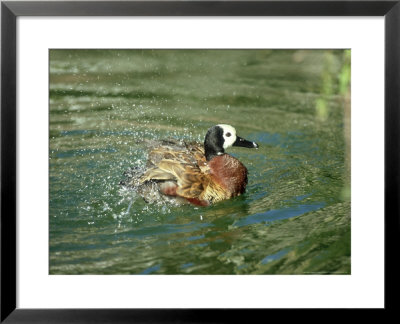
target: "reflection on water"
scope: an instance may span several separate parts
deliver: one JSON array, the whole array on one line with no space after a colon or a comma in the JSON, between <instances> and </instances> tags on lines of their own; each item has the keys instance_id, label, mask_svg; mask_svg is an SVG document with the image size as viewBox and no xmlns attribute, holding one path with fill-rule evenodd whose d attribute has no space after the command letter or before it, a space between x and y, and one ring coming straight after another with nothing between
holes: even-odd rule
<instances>
[{"instance_id":1,"label":"reflection on water","mask_svg":"<svg viewBox=\"0 0 400 324\"><path fill-rule=\"evenodd\" d=\"M350 121L350 52L338 50L50 50L50 248L50 274L280 274L350 274L350 165L349 161ZM206 129L219 122L233 125L241 136L258 142L261 148L251 152L242 148L231 148L229 153L241 160L249 170L249 183L245 195L207 207L177 206L163 203L148 205L131 190L126 190L119 185L125 171L132 167L144 168L146 161L146 144L148 140L171 138L203 142Z\"/></svg>"}]
</instances>

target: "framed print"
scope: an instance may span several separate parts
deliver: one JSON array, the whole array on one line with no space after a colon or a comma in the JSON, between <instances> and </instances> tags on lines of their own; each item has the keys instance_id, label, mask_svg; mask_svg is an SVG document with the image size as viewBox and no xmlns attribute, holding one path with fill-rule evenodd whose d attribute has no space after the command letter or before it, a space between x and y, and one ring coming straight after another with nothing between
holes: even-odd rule
<instances>
[{"instance_id":1,"label":"framed print","mask_svg":"<svg viewBox=\"0 0 400 324\"><path fill-rule=\"evenodd\" d=\"M218 1L34 2L2 1L2 49L1 154L2 158L1 239L1 320L9 323L36 321L64 322L197 321L233 322L238 312L251 316L275 308L361 308L392 309L394 301L389 297L399 283L390 261L396 253L398 233L399 20L400 8L398 1Z\"/></svg>"}]
</instances>

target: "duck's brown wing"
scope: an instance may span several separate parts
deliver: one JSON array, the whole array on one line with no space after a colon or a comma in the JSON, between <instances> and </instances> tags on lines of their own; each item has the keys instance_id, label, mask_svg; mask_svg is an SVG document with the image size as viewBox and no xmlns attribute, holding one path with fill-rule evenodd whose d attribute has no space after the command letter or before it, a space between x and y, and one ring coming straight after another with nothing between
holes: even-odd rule
<instances>
[{"instance_id":1,"label":"duck's brown wing","mask_svg":"<svg viewBox=\"0 0 400 324\"><path fill-rule=\"evenodd\" d=\"M163 181L170 180L175 181L177 185L176 194L179 196L187 198L198 198L208 185L209 180L209 176L203 173L197 165L186 163L181 163L183 161L166 159L159 162L157 166L148 170L141 178L142 182L153 180Z\"/></svg>"}]
</instances>

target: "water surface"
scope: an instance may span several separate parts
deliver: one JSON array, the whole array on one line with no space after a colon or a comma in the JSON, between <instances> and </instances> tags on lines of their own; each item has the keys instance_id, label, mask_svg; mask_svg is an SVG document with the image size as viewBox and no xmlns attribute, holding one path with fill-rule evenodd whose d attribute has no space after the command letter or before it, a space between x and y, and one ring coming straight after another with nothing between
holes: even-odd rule
<instances>
[{"instance_id":1,"label":"water surface","mask_svg":"<svg viewBox=\"0 0 400 324\"><path fill-rule=\"evenodd\" d=\"M50 50L50 137L49 160L50 169L49 236L50 274L332 274L350 274L350 250L349 89L349 52L339 50L65 50ZM249 170L249 182L245 195L207 207L147 204L131 190L126 190L119 185L125 171L131 167L145 166L147 150L146 140L170 138L203 141L208 128L221 122L235 126L239 136L259 143L260 149L230 148L229 153L241 160Z\"/></svg>"}]
</instances>

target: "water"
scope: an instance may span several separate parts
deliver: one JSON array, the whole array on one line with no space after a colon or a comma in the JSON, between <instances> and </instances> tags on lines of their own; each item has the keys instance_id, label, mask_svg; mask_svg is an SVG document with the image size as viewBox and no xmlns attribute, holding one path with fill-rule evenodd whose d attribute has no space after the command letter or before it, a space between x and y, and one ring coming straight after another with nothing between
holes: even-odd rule
<instances>
[{"instance_id":1,"label":"water","mask_svg":"<svg viewBox=\"0 0 400 324\"><path fill-rule=\"evenodd\" d=\"M50 142L49 157L50 173L49 232L50 274L350 274L350 255L349 86L349 52L339 50L50 50ZM221 122L236 127L238 135L258 143L260 149L232 148L228 152L242 161L249 170L249 182L245 195L207 207L147 204L131 190L126 190L119 185L125 171L131 167L144 167L146 160L146 140L171 138L202 141L208 128Z\"/></svg>"}]
</instances>

